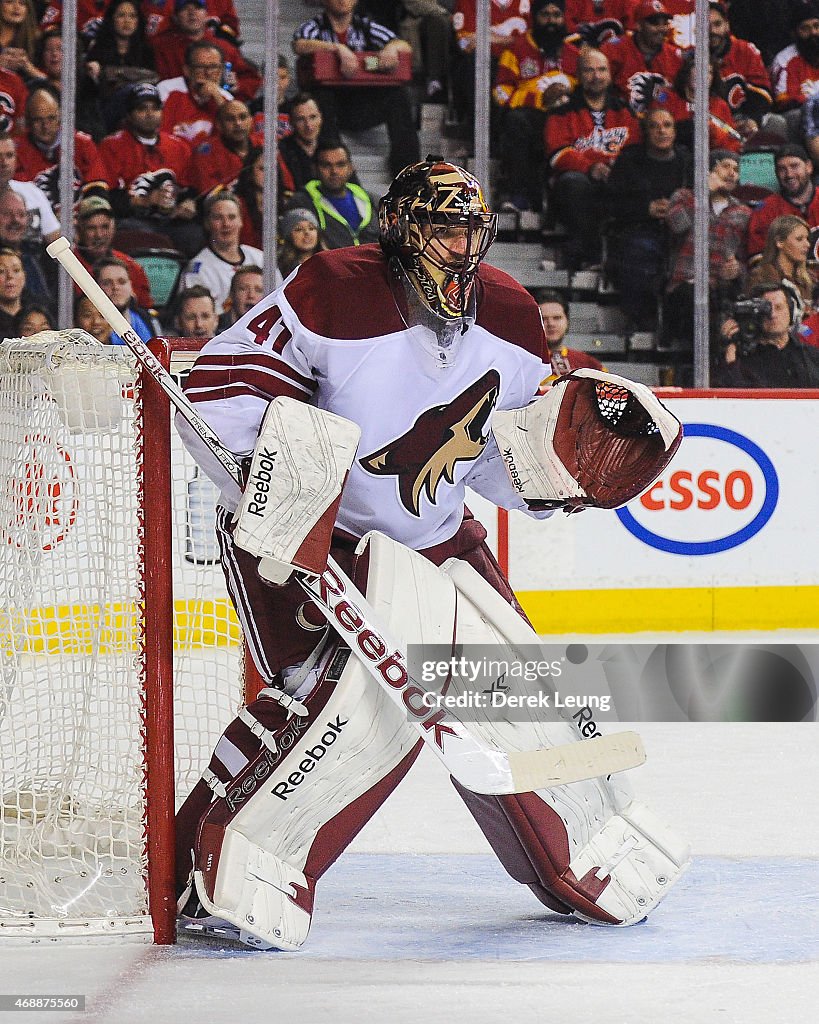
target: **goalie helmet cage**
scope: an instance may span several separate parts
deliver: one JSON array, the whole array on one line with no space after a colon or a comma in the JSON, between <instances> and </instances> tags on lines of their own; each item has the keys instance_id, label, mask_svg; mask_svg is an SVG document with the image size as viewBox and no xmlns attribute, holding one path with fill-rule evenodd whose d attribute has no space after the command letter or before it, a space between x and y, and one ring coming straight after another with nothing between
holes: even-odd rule
<instances>
[{"instance_id":1,"label":"goalie helmet cage","mask_svg":"<svg viewBox=\"0 0 819 1024\"><path fill-rule=\"evenodd\" d=\"M214 528L215 488L197 470L172 429L168 399L125 348L101 346L78 329L0 343L0 934L32 938L152 933L157 944L175 941L173 811L198 779L221 732L243 703L263 685L245 652L220 569ZM203 342L187 339L157 339L150 347L173 373L190 365Z\"/></svg>"}]
</instances>

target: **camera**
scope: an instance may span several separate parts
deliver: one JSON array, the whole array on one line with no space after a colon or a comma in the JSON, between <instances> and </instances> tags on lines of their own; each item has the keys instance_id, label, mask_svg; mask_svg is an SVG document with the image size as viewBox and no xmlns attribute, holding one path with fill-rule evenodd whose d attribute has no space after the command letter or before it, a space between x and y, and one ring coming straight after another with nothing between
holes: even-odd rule
<instances>
[{"instance_id":1,"label":"camera","mask_svg":"<svg viewBox=\"0 0 819 1024\"><path fill-rule=\"evenodd\" d=\"M769 300L762 298L739 299L727 307L727 316L733 318L739 326L740 330L738 335L730 339L725 343L736 343L739 356L747 356L756 349L763 329L763 322L772 314L772 305Z\"/></svg>"}]
</instances>

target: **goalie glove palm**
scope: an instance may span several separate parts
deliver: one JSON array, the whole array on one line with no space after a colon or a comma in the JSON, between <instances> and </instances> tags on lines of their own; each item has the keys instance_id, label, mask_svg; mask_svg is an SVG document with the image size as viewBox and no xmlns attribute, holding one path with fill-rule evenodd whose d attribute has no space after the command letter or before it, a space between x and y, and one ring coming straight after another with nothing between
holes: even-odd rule
<instances>
[{"instance_id":1,"label":"goalie glove palm","mask_svg":"<svg viewBox=\"0 0 819 1024\"><path fill-rule=\"evenodd\" d=\"M664 471L682 440L682 425L646 386L597 370L580 369L557 379L548 392L524 409L494 413L492 427L513 487L532 509L561 508L572 510L586 506L616 508L638 496Z\"/></svg>"}]
</instances>

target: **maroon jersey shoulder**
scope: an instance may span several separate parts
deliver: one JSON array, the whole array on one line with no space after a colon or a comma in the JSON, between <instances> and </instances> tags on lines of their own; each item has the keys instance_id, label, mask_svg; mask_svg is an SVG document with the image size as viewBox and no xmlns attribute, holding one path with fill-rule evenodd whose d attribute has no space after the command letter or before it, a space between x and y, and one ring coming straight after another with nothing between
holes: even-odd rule
<instances>
[{"instance_id":1,"label":"maroon jersey shoulder","mask_svg":"<svg viewBox=\"0 0 819 1024\"><path fill-rule=\"evenodd\" d=\"M544 361L548 361L545 339L540 311L533 297L516 281L504 271L483 263L480 268L477 279L477 324L496 336L523 349Z\"/></svg>"},{"instance_id":2,"label":"maroon jersey shoulder","mask_svg":"<svg viewBox=\"0 0 819 1024\"><path fill-rule=\"evenodd\" d=\"M388 265L377 242L357 247L348 247L317 253L301 266L297 275L285 288L284 295L305 327L319 336L341 340L357 340L385 335L404 329L388 281Z\"/></svg>"}]
</instances>

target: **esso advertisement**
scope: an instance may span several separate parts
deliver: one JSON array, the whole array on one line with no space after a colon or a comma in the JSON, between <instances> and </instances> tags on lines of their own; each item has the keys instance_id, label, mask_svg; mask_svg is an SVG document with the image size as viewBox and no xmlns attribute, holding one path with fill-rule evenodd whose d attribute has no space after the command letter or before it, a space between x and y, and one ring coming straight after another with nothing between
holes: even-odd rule
<instances>
[{"instance_id":1,"label":"esso advertisement","mask_svg":"<svg viewBox=\"0 0 819 1024\"><path fill-rule=\"evenodd\" d=\"M684 440L678 452L665 472L642 496L616 512L620 522L630 533L649 547L668 553L689 556L713 555L748 543L762 532L776 510L779 498L779 480L772 459L757 443L739 431L707 422L684 423Z\"/></svg>"}]
</instances>

